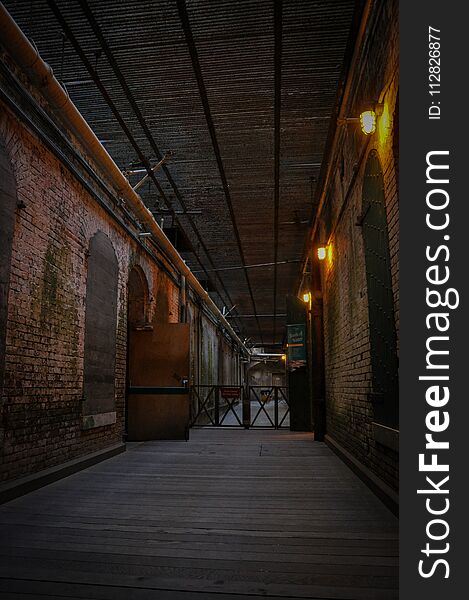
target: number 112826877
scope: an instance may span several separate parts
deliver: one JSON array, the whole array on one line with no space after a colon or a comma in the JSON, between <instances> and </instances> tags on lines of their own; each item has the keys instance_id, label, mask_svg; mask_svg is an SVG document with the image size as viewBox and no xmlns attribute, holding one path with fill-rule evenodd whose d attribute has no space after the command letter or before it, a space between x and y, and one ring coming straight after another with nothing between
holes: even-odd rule
<instances>
[{"instance_id":1,"label":"number 112826877","mask_svg":"<svg viewBox=\"0 0 469 600\"><path fill-rule=\"evenodd\" d=\"M428 75L429 93L432 99L428 115L430 119L441 119L441 108L439 99L439 95L441 91L441 49L440 30L433 27L429 26L428 31Z\"/></svg>"}]
</instances>

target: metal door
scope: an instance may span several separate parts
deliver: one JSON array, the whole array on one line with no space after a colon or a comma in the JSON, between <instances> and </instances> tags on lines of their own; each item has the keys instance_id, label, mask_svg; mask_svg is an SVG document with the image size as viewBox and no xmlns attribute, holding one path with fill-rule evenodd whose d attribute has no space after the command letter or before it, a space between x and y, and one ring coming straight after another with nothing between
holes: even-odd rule
<instances>
[{"instance_id":1,"label":"metal door","mask_svg":"<svg viewBox=\"0 0 469 600\"><path fill-rule=\"evenodd\" d=\"M127 400L127 423L128 439L132 441L163 439L187 439L189 424L189 401L187 384L189 377L189 325L181 323L159 323L151 330L134 330L129 337L128 381Z\"/></svg>"}]
</instances>

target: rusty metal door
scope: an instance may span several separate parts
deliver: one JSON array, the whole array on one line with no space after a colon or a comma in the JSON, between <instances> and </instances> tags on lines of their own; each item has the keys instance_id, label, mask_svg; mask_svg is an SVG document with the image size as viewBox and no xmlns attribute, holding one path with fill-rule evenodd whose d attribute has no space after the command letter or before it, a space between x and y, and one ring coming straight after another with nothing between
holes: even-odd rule
<instances>
[{"instance_id":1,"label":"rusty metal door","mask_svg":"<svg viewBox=\"0 0 469 600\"><path fill-rule=\"evenodd\" d=\"M189 401L187 384L189 377L189 325L182 323L157 323L153 329L133 330L129 332L128 382L127 399L127 425L128 441L134 441L165 439L187 439L189 428Z\"/></svg>"}]
</instances>

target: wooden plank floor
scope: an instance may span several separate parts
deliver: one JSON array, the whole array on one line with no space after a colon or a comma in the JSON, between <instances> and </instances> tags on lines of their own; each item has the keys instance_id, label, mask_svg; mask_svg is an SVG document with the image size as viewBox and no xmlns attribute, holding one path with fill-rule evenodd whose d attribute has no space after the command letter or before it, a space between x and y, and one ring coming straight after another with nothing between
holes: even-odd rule
<instances>
[{"instance_id":1,"label":"wooden plank floor","mask_svg":"<svg viewBox=\"0 0 469 600\"><path fill-rule=\"evenodd\" d=\"M397 598L397 520L324 444L312 441L311 435L271 430L205 429L192 430L190 442L151 442L133 445L127 452L0 507L0 600L60 598L114 600L239 600L246 597L375 600Z\"/></svg>"}]
</instances>

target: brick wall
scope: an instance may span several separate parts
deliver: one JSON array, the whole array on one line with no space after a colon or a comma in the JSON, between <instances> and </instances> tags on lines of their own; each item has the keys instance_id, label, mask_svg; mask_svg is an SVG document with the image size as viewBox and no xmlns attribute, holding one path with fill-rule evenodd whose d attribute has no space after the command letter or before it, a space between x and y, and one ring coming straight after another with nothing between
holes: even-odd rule
<instances>
[{"instance_id":1,"label":"brick wall","mask_svg":"<svg viewBox=\"0 0 469 600\"><path fill-rule=\"evenodd\" d=\"M188 305L188 322L190 326L190 383L194 386L230 385L241 385L239 367L240 363L239 352L235 344L220 331L208 317L202 309L199 302L190 294ZM191 399L192 404L191 408L193 418L198 414L200 406L197 395L193 395ZM210 391L210 387L203 387L197 391L204 399ZM205 413L202 412L198 419L198 423L207 421ZM205 406L210 409L212 405L211 401Z\"/></svg>"},{"instance_id":2,"label":"brick wall","mask_svg":"<svg viewBox=\"0 0 469 600\"><path fill-rule=\"evenodd\" d=\"M159 318L178 322L179 295L177 286L140 252L126 235L84 190L58 160L6 110L1 110L0 133L16 181L18 201L25 205L17 211L12 250L6 338L5 373L2 403L3 428L1 478L10 479L45 468L122 441L124 426L124 403L126 360L126 286L131 263L141 262L149 275L153 296L158 300L153 310ZM83 431L82 421L84 325L87 265L87 251L90 239L99 230L110 239L117 258L119 273L117 322L115 399L116 423Z\"/></svg>"},{"instance_id":3,"label":"brick wall","mask_svg":"<svg viewBox=\"0 0 469 600\"><path fill-rule=\"evenodd\" d=\"M11 250L9 290L8 294L4 385L0 409L2 417L0 432L0 480L9 480L53 466L122 441L125 425L125 399L127 348L127 285L131 270L136 266L147 286L145 317L147 324L177 323L180 319L179 275L165 257L151 247L154 260L96 200L42 142L6 107L0 105L0 133L2 160L10 169L15 183L18 207L13 203L14 232ZM99 427L99 419L84 427L83 382L86 294L89 247L90 241L99 230L110 240L118 265L115 382L115 421ZM228 343L217 331L217 327L202 312L201 319L203 334L199 341L194 319L192 350L192 368L201 362L204 380L218 382L218 347ZM132 223L122 211L120 218L132 229ZM189 311L198 314L199 309L192 300ZM205 348L199 361L200 343Z\"/></svg>"},{"instance_id":4,"label":"brick wall","mask_svg":"<svg viewBox=\"0 0 469 600\"><path fill-rule=\"evenodd\" d=\"M322 268L322 281L324 300L324 323L326 386L327 433L366 466L393 488L398 486L397 453L375 439L372 426L374 419L373 409L368 395L371 391L371 366L367 287L362 229L355 224L361 218L363 175L367 158L371 150L377 150L382 167L388 227L395 320L397 332L399 327L398 252L398 211L396 130L398 86L398 32L397 1L388 0L375 4L366 35L363 51L357 65L346 112L347 116L358 116L367 102L381 100L384 104L384 110L376 134L366 138L355 124L341 125L339 142L332 160L335 166L334 175L330 183L320 225L320 242L330 241L330 254Z\"/></svg>"}]
</instances>

